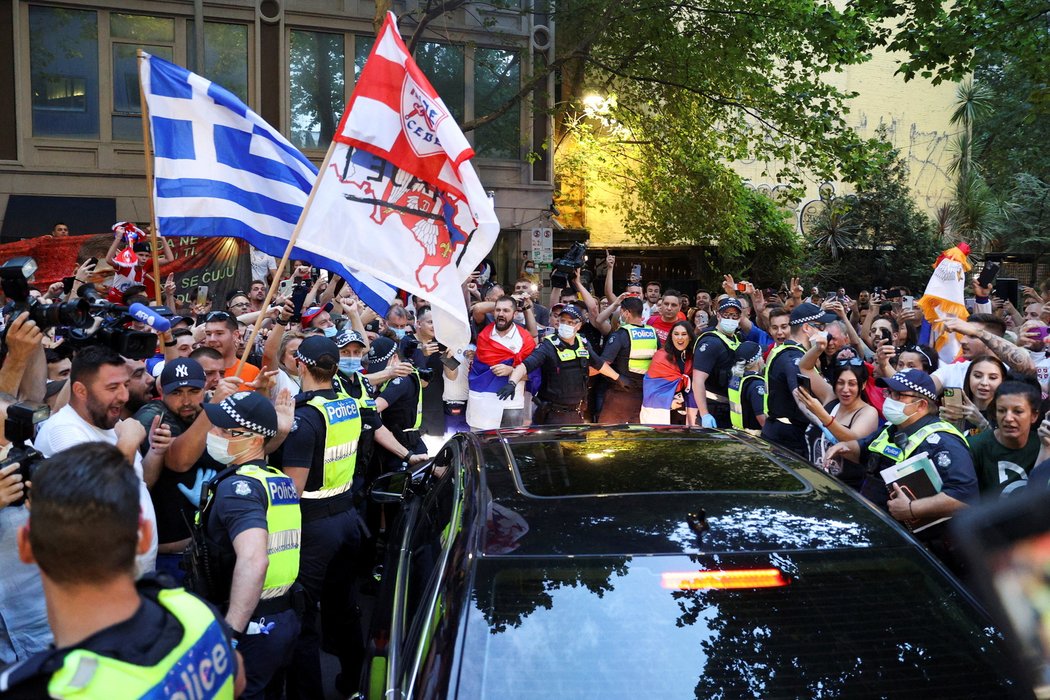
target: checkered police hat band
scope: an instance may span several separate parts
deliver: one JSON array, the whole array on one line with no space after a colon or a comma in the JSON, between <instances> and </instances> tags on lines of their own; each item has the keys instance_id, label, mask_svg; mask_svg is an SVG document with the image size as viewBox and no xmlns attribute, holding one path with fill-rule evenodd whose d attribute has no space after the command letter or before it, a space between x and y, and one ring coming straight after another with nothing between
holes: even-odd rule
<instances>
[{"instance_id":1,"label":"checkered police hat band","mask_svg":"<svg viewBox=\"0 0 1050 700\"><path fill-rule=\"evenodd\" d=\"M936 395L928 389L909 380L905 374L895 374L892 378L893 381L905 386L910 390L920 395L932 400L936 400Z\"/></svg>"},{"instance_id":2,"label":"checkered police hat band","mask_svg":"<svg viewBox=\"0 0 1050 700\"><path fill-rule=\"evenodd\" d=\"M274 429L264 427L259 424L249 420L240 414L230 400L226 399L219 404L223 411L225 412L239 425L250 431L263 435L265 437L271 437L275 436L277 431Z\"/></svg>"},{"instance_id":3,"label":"checkered police hat band","mask_svg":"<svg viewBox=\"0 0 1050 700\"><path fill-rule=\"evenodd\" d=\"M396 345L391 347L387 353L381 357L372 357L368 358L368 363L377 363L385 361L390 359L395 353L396 349Z\"/></svg>"},{"instance_id":4,"label":"checkered police hat band","mask_svg":"<svg viewBox=\"0 0 1050 700\"><path fill-rule=\"evenodd\" d=\"M297 348L294 354L294 357L305 364L312 367L317 365L315 360L311 359L300 353L299 349Z\"/></svg>"},{"instance_id":5,"label":"checkered police hat band","mask_svg":"<svg viewBox=\"0 0 1050 700\"><path fill-rule=\"evenodd\" d=\"M819 312L809 316L790 321L790 325L800 325L811 322L820 320L825 316L825 312L821 309Z\"/></svg>"}]
</instances>

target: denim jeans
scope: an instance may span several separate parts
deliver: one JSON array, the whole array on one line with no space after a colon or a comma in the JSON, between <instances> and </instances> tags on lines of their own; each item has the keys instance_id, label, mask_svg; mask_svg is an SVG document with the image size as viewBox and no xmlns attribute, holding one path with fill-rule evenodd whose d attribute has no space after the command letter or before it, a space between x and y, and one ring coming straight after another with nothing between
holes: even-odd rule
<instances>
[{"instance_id":1,"label":"denim jeans","mask_svg":"<svg viewBox=\"0 0 1050 700\"><path fill-rule=\"evenodd\" d=\"M0 666L23 660L36 653L47 649L53 638L47 617L44 596L38 567L34 564L26 565L19 560L17 545L18 529L28 521L28 510L24 507L10 507L0 508Z\"/></svg>"}]
</instances>

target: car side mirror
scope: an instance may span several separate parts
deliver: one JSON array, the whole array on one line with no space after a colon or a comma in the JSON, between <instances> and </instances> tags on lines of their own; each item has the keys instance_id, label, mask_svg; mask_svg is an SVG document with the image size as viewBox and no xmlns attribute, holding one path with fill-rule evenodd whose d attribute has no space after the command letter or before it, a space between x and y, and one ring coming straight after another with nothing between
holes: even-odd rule
<instances>
[{"instance_id":1,"label":"car side mirror","mask_svg":"<svg viewBox=\"0 0 1050 700\"><path fill-rule=\"evenodd\" d=\"M380 504L391 504L403 502L410 487L412 476L410 472L391 472L383 474L376 478L369 490L370 499L374 502Z\"/></svg>"}]
</instances>

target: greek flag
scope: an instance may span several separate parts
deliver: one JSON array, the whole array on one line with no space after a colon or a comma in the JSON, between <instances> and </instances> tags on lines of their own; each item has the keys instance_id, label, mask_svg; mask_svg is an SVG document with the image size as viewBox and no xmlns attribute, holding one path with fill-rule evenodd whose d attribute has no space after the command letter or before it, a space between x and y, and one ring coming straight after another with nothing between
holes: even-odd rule
<instances>
[{"instance_id":1,"label":"greek flag","mask_svg":"<svg viewBox=\"0 0 1050 700\"><path fill-rule=\"evenodd\" d=\"M260 117L226 89L179 66L145 53L140 65L140 79L148 108L154 155L154 198L158 229L167 236L236 237L273 256L281 258L306 202L318 172L309 160ZM380 314L384 313L395 293L393 287L330 258L296 247L290 257L341 275L367 305ZM339 236L339 231L330 231L325 234Z\"/></svg>"}]
</instances>

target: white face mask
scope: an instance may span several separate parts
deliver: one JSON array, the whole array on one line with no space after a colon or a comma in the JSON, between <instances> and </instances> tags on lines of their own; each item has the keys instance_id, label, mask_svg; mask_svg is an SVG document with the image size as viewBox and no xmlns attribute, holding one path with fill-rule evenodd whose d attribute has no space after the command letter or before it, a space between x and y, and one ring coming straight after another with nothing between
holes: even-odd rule
<instances>
[{"instance_id":1,"label":"white face mask","mask_svg":"<svg viewBox=\"0 0 1050 700\"><path fill-rule=\"evenodd\" d=\"M575 328L569 324L560 323L557 328L557 335L564 340L570 340L575 334Z\"/></svg>"},{"instance_id":2,"label":"white face mask","mask_svg":"<svg viewBox=\"0 0 1050 700\"><path fill-rule=\"evenodd\" d=\"M214 434L210 432L206 434L206 448L209 455L218 462L222 464L229 464L233 462L240 453L234 454L229 451L229 447L231 440Z\"/></svg>"},{"instance_id":3,"label":"white face mask","mask_svg":"<svg viewBox=\"0 0 1050 700\"><path fill-rule=\"evenodd\" d=\"M891 423L898 426L907 421L910 417L905 411L907 404L901 401L886 397L884 401L883 406L883 413L886 419Z\"/></svg>"},{"instance_id":4,"label":"white face mask","mask_svg":"<svg viewBox=\"0 0 1050 700\"><path fill-rule=\"evenodd\" d=\"M736 332L739 325L739 319L720 318L718 324L719 330L726 334L732 334Z\"/></svg>"}]
</instances>

